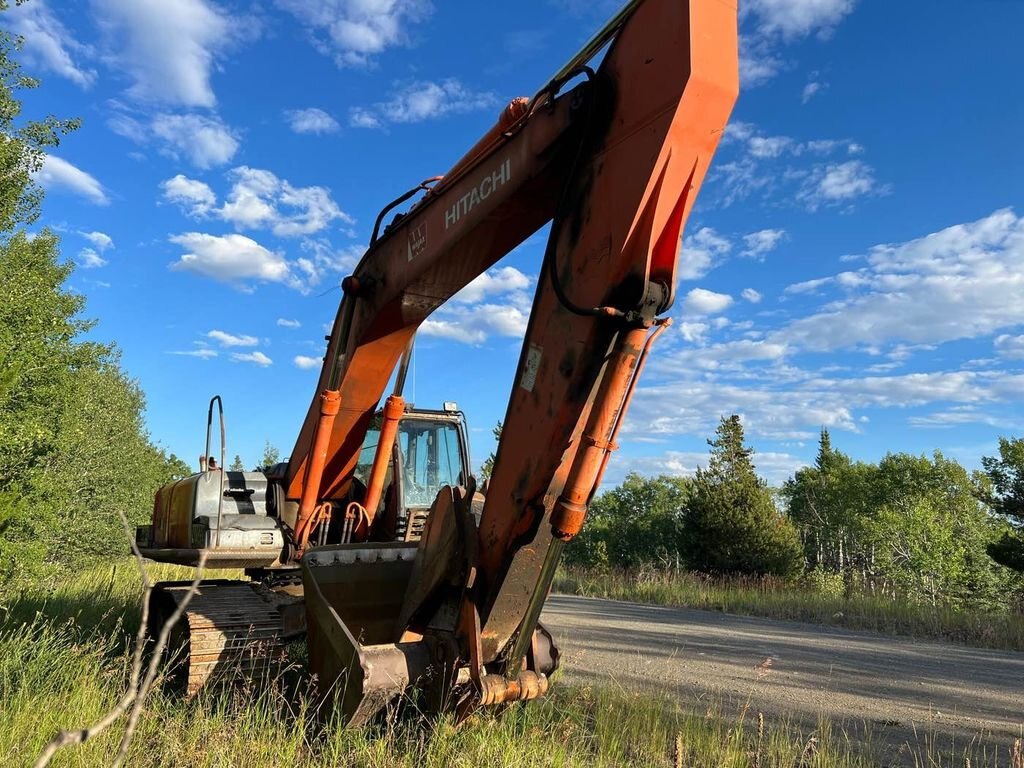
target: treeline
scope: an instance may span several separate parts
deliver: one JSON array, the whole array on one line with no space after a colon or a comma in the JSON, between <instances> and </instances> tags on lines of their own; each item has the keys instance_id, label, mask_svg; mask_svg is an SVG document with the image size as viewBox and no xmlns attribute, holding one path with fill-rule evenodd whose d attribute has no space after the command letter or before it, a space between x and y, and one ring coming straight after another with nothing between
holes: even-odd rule
<instances>
[{"instance_id":1,"label":"treeline","mask_svg":"<svg viewBox=\"0 0 1024 768\"><path fill-rule=\"evenodd\" d=\"M117 348L87 338L93 323L83 317L84 298L66 287L74 266L60 262L57 237L48 228L32 234L26 229L38 219L43 191L32 181L47 150L78 125L74 120L21 121L17 90L38 85L21 74L11 56L18 42L0 31L0 212L0 585L74 567L100 555L125 555L128 545L117 513L121 512L137 523L148 517L155 489L172 477L189 472L189 468L151 443L143 422L144 399L138 385L120 369Z\"/></svg>"},{"instance_id":2,"label":"treeline","mask_svg":"<svg viewBox=\"0 0 1024 768\"><path fill-rule=\"evenodd\" d=\"M891 453L876 464L855 461L832 446L829 433L823 429L816 464L800 470L775 492L757 477L738 416L723 419L713 440L708 468L698 470L694 478L628 476L622 485L595 498L585 530L566 552L567 564L601 568L675 567L711 573L761 575L802 580L829 594L870 593L936 604L998 608L1020 599L1024 583L1018 564L1022 547L1013 524L1024 521L1024 440L1000 440L1000 456L984 459L985 471L973 473L937 452L931 457Z\"/></svg>"}]
</instances>

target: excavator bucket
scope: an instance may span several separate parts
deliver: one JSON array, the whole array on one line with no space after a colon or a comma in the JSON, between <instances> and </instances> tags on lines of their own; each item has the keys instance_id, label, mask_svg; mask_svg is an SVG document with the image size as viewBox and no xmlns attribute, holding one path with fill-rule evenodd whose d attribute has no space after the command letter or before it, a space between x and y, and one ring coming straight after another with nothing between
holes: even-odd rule
<instances>
[{"instance_id":1,"label":"excavator bucket","mask_svg":"<svg viewBox=\"0 0 1024 768\"><path fill-rule=\"evenodd\" d=\"M430 665L430 652L422 642L395 643L395 621L408 585L417 549L416 543L387 542L328 546L309 551L301 560L307 617L310 666L315 673L323 713L333 711L344 725L359 726L366 722L415 683Z\"/></svg>"}]
</instances>

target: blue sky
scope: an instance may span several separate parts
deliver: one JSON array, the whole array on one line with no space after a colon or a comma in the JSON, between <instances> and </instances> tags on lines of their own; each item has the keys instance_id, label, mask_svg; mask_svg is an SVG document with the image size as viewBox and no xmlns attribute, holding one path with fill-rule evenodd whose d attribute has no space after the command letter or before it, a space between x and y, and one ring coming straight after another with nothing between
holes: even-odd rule
<instances>
[{"instance_id":1,"label":"blue sky","mask_svg":"<svg viewBox=\"0 0 1024 768\"><path fill-rule=\"evenodd\" d=\"M552 0L498 4L417 0L267 0L255 4L208 0L32 0L0 20L26 37L22 60L44 85L25 99L27 115L82 116L85 125L54 152L38 179L48 190L42 222L61 233L63 255L79 264L71 285L86 295L97 338L117 341L125 368L145 389L152 437L193 463L202 448L206 401L214 392L225 396L230 452L254 464L267 439L288 454L314 391L325 332L340 299L339 282L361 255L379 207L422 179L442 173L490 126L508 99L533 93L614 11L616 3ZM685 231L674 327L656 347L607 477L614 483L627 471L687 473L706 460L705 441L722 413L741 413L762 474L777 483L814 455L818 428L828 426L838 447L872 461L891 451L943 451L974 467L1000 434L1021 433L1024 386L1024 105L1018 73L1024 72L1024 4L1006 1L885 3L850 0L749 0L741 5L742 92L729 129ZM504 413L545 239L538 234L430 319L421 332L407 395L426 408L454 398L468 413L477 463L493 448L489 429Z\"/></svg>"}]
</instances>

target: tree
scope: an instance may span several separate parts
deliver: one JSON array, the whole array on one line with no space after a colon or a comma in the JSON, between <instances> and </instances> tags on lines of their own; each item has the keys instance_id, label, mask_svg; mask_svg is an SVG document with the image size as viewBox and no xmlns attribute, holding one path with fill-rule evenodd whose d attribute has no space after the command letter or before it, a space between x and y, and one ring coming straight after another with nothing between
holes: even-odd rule
<instances>
[{"instance_id":1,"label":"tree","mask_svg":"<svg viewBox=\"0 0 1024 768\"><path fill-rule=\"evenodd\" d=\"M266 472L275 465L280 462L280 455L279 450L275 447L267 439L259 465L260 469Z\"/></svg>"},{"instance_id":2,"label":"tree","mask_svg":"<svg viewBox=\"0 0 1024 768\"><path fill-rule=\"evenodd\" d=\"M228 468L229 471L236 472L245 472L245 466L242 459L240 455L236 454L231 464Z\"/></svg>"},{"instance_id":3,"label":"tree","mask_svg":"<svg viewBox=\"0 0 1024 768\"><path fill-rule=\"evenodd\" d=\"M822 428L815 465L798 470L783 486L782 493L788 516L799 531L803 542L805 561L810 569L819 568L835 572L863 569L870 558L870 551L865 548L863 524L871 516L874 467L860 462L854 462L845 454L833 448L828 430Z\"/></svg>"},{"instance_id":4,"label":"tree","mask_svg":"<svg viewBox=\"0 0 1024 768\"><path fill-rule=\"evenodd\" d=\"M997 541L990 542L986 550L990 557L998 563L1019 572L1024 572L1024 439L999 437L999 457L982 457L984 473L989 482L988 487L982 490L981 495L995 513L1007 521L1011 530L1005 530Z\"/></svg>"},{"instance_id":5,"label":"tree","mask_svg":"<svg viewBox=\"0 0 1024 768\"><path fill-rule=\"evenodd\" d=\"M646 565L679 565L685 545L685 520L692 489L692 479L673 476L645 477L636 473L629 473L621 485L600 495L592 502L584 528L567 549L565 559L568 564L604 567L634 568Z\"/></svg>"},{"instance_id":6,"label":"tree","mask_svg":"<svg viewBox=\"0 0 1024 768\"><path fill-rule=\"evenodd\" d=\"M999 524L977 498L977 484L965 468L936 451L932 457L890 453L879 463L873 487L873 511L865 527L870 546L875 554L871 569L873 578L882 581L907 597L933 603L970 604L980 607L998 607L1014 587L1013 574L992 561L986 554L986 547L997 538Z\"/></svg>"},{"instance_id":7,"label":"tree","mask_svg":"<svg viewBox=\"0 0 1024 768\"><path fill-rule=\"evenodd\" d=\"M489 479L493 471L494 464L496 457L496 451L492 451L482 464L480 471L480 479L481 483ZM495 440L500 443L503 425L501 421L498 421L492 430L492 434Z\"/></svg>"},{"instance_id":8,"label":"tree","mask_svg":"<svg viewBox=\"0 0 1024 768\"><path fill-rule=\"evenodd\" d=\"M24 227L38 220L43 193L33 180L33 173L41 167L45 151L78 126L78 120L20 121L19 90L36 87L38 82L22 75L13 56L22 43L0 30L0 176L0 364L4 370L0 377L0 583L27 578L45 569L75 566L93 554L125 553L119 511L138 523L148 515L154 489L181 470L181 461L168 457L148 440L142 417L144 402L138 386L121 371L115 347L82 338L94 324L82 316L85 299L64 286L74 266L60 262L57 237L47 228L29 237Z\"/></svg>"},{"instance_id":9,"label":"tree","mask_svg":"<svg viewBox=\"0 0 1024 768\"><path fill-rule=\"evenodd\" d=\"M732 415L721 420L714 439L709 441L711 456L707 470L698 468L687 523L687 538L690 566L698 570L723 573L768 574L788 578L796 575L802 567L801 548L797 531L789 521L780 515L765 484L757 477L752 459L753 450L745 445L742 424L738 416Z\"/></svg>"}]
</instances>

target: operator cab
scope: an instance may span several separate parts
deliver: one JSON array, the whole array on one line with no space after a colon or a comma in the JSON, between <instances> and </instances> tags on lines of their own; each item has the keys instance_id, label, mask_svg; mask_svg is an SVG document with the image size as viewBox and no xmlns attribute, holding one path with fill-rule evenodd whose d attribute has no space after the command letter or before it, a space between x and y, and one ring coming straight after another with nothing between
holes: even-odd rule
<instances>
[{"instance_id":1,"label":"operator cab","mask_svg":"<svg viewBox=\"0 0 1024 768\"><path fill-rule=\"evenodd\" d=\"M470 458L465 416L453 403L447 403L444 410L408 409L399 422L397 438L393 448L380 509L370 539L380 541L419 541L425 521L438 492L445 486L466 486L469 479ZM381 414L377 415L367 434L360 452L354 474L354 487L365 489L379 441Z\"/></svg>"}]
</instances>

